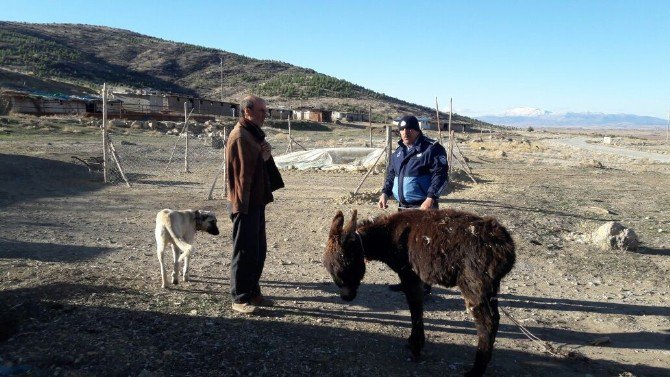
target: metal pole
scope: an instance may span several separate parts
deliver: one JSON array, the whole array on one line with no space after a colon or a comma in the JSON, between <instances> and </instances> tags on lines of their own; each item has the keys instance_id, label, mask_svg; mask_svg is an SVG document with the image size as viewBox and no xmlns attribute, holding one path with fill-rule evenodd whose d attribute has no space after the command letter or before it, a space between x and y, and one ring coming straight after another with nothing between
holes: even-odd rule
<instances>
[{"instance_id":1,"label":"metal pole","mask_svg":"<svg viewBox=\"0 0 670 377\"><path fill-rule=\"evenodd\" d=\"M103 174L104 182L108 183L107 155L107 132L106 128L107 120L107 94L106 83L103 83L102 95L103 109L102 122L101 129L102 127L103 147Z\"/></svg>"},{"instance_id":2,"label":"metal pole","mask_svg":"<svg viewBox=\"0 0 670 377\"><path fill-rule=\"evenodd\" d=\"M184 157L185 161L185 172L189 172L188 158L189 148L188 127L188 116L187 105L188 101L185 101L184 104L185 124L184 126L186 142L185 155Z\"/></svg>"}]
</instances>

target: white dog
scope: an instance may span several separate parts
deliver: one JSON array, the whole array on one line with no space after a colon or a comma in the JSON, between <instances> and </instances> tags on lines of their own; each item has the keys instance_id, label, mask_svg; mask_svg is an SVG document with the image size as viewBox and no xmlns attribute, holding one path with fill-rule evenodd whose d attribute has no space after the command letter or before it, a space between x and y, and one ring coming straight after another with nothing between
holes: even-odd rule
<instances>
[{"instance_id":1,"label":"white dog","mask_svg":"<svg viewBox=\"0 0 670 377\"><path fill-rule=\"evenodd\" d=\"M165 268L163 262L163 253L167 244L170 244L173 252L173 262L172 283L177 285L178 263L183 260L183 277L184 281L189 281L188 274L190 255L194 250L193 242L195 237L196 231L205 231L213 235L218 235L219 231L215 214L209 211L177 210L164 209L157 213L156 220L155 234L157 245L157 255L160 265L161 271L162 287L166 288ZM182 251L179 257L179 251Z\"/></svg>"}]
</instances>

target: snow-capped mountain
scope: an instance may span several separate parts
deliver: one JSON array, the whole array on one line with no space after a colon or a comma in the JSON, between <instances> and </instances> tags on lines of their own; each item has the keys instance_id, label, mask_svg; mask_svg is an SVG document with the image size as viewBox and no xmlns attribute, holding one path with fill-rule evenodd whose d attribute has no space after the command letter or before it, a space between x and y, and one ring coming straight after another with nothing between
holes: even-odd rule
<instances>
[{"instance_id":1,"label":"snow-capped mountain","mask_svg":"<svg viewBox=\"0 0 670 377\"><path fill-rule=\"evenodd\" d=\"M551 113L551 112L541 109L529 107L520 107L507 110L501 115L511 117L520 117L518 116L526 117L530 117L547 115Z\"/></svg>"},{"instance_id":2,"label":"snow-capped mountain","mask_svg":"<svg viewBox=\"0 0 670 377\"><path fill-rule=\"evenodd\" d=\"M477 119L494 124L518 127L536 126L537 127L588 127L611 128L665 128L669 120L648 116L642 116L631 114L611 114L587 112L579 113L553 113L549 111L541 109L529 107L521 107L508 110L498 115L492 115L476 116Z\"/></svg>"}]
</instances>

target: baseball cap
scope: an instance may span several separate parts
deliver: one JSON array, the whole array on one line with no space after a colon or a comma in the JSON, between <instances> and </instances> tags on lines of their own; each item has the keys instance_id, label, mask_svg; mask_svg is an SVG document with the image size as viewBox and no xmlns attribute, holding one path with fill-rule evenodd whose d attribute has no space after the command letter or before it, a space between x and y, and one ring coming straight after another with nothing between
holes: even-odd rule
<instances>
[{"instance_id":1,"label":"baseball cap","mask_svg":"<svg viewBox=\"0 0 670 377\"><path fill-rule=\"evenodd\" d=\"M402 130L407 128L412 129L419 131L421 131L418 121L416 117L411 115L404 115L400 120L398 124L398 130Z\"/></svg>"}]
</instances>

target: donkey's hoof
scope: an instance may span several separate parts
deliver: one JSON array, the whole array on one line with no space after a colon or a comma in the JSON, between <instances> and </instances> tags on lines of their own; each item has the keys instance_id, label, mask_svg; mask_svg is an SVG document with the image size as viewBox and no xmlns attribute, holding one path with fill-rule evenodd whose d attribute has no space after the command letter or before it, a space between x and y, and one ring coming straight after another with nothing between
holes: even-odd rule
<instances>
[{"instance_id":1,"label":"donkey's hoof","mask_svg":"<svg viewBox=\"0 0 670 377\"><path fill-rule=\"evenodd\" d=\"M421 357L421 350L415 351L411 348L413 348L408 342L406 345L405 343L405 347L409 352L409 360L413 362L417 362L420 361Z\"/></svg>"},{"instance_id":2,"label":"donkey's hoof","mask_svg":"<svg viewBox=\"0 0 670 377\"><path fill-rule=\"evenodd\" d=\"M465 377L480 377L484 375L483 371L477 371L473 369L471 369L464 374Z\"/></svg>"}]
</instances>

